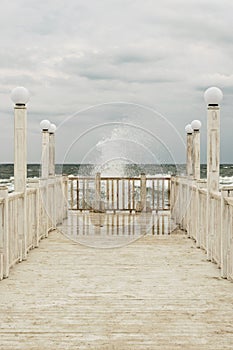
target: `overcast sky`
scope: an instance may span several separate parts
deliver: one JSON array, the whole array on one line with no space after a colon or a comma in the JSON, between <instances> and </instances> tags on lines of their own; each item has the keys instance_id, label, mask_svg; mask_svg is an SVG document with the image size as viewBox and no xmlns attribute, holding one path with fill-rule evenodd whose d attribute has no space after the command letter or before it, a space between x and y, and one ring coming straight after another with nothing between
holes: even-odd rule
<instances>
[{"instance_id":1,"label":"overcast sky","mask_svg":"<svg viewBox=\"0 0 233 350\"><path fill-rule=\"evenodd\" d=\"M109 161L111 157L123 159L130 162L160 162L173 161L178 163L185 161L185 125L194 119L199 119L203 122L202 135L202 162L206 160L206 107L203 100L203 93L207 87L214 85L222 88L224 95L221 114L221 161L233 163L232 145L233 121L233 0L95 0L39 0L1 0L0 23L0 102L1 124L0 134L1 142L0 162L13 162L13 106L9 96L11 89L19 85L26 86L32 95L28 107L28 162L40 162L40 137L39 122L46 118L58 125L57 140L57 162Z\"/></svg>"}]
</instances>

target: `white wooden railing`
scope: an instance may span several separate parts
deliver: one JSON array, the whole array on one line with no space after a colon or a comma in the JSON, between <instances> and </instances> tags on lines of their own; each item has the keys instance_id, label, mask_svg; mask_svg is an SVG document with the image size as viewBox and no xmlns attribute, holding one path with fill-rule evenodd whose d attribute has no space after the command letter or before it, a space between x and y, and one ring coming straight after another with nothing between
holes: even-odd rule
<instances>
[{"instance_id":1,"label":"white wooden railing","mask_svg":"<svg viewBox=\"0 0 233 350\"><path fill-rule=\"evenodd\" d=\"M38 247L40 239L47 237L49 232L55 229L57 224L60 224L67 216L67 177L56 176L47 180L37 179L28 179L28 185L25 193L18 193L14 192L9 195L7 187L0 187L0 279L8 277L10 268L16 263L26 259L29 250Z\"/></svg>"},{"instance_id":2,"label":"white wooden railing","mask_svg":"<svg viewBox=\"0 0 233 350\"><path fill-rule=\"evenodd\" d=\"M221 270L221 277L233 280L233 203L233 187L222 187L220 192L214 192L208 193L206 187L206 180L195 181L184 177L172 177L171 182L171 215L173 223L173 228L178 226L187 232L188 237L193 238L196 242L197 248L203 248L207 253L208 259L216 263Z\"/></svg>"},{"instance_id":3,"label":"white wooden railing","mask_svg":"<svg viewBox=\"0 0 233 350\"><path fill-rule=\"evenodd\" d=\"M170 211L170 177L149 177L143 174L139 177L108 177L102 176L98 172L95 177L80 177L69 176L69 209L74 210L84 211L84 210L105 212L106 211L144 211Z\"/></svg>"}]
</instances>

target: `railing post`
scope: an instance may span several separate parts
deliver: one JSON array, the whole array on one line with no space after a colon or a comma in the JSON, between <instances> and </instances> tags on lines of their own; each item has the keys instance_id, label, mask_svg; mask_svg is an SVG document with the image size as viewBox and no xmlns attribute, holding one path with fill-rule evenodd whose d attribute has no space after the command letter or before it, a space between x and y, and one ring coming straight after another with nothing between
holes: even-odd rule
<instances>
[{"instance_id":1,"label":"railing post","mask_svg":"<svg viewBox=\"0 0 233 350\"><path fill-rule=\"evenodd\" d=\"M196 200L195 198L196 206L196 222L195 220L196 225L195 229L196 233L196 244L197 248L200 248L201 246L201 229L200 225L201 219L201 210L203 210L203 208L201 208L200 195L200 189L206 187L206 180L203 179L201 180L196 181L196 187L197 185L196 192Z\"/></svg>"},{"instance_id":2,"label":"railing post","mask_svg":"<svg viewBox=\"0 0 233 350\"><path fill-rule=\"evenodd\" d=\"M49 130L49 175L51 176L55 176L55 137L56 125L54 124L50 124Z\"/></svg>"},{"instance_id":3,"label":"railing post","mask_svg":"<svg viewBox=\"0 0 233 350\"><path fill-rule=\"evenodd\" d=\"M54 144L55 142L54 133L49 133L49 176L53 176L55 175L55 171L54 156L55 155L54 152Z\"/></svg>"},{"instance_id":4,"label":"railing post","mask_svg":"<svg viewBox=\"0 0 233 350\"><path fill-rule=\"evenodd\" d=\"M47 179L49 176L49 134L48 130L45 130L45 128L42 132L42 151L41 168L41 176L43 179Z\"/></svg>"},{"instance_id":5,"label":"railing post","mask_svg":"<svg viewBox=\"0 0 233 350\"><path fill-rule=\"evenodd\" d=\"M36 249L39 245L39 218L40 212L39 214L40 206L40 201L39 184L39 180L37 179L35 179L31 178L33 179L28 179L28 188L31 188L36 189L36 193L35 208L34 207L35 213L35 223L34 234L35 232L34 239L34 247L36 247Z\"/></svg>"},{"instance_id":6,"label":"railing post","mask_svg":"<svg viewBox=\"0 0 233 350\"><path fill-rule=\"evenodd\" d=\"M189 125L186 125L185 130L187 134L186 145L186 172L188 177L191 177L193 174L193 161L192 157L193 139L193 128L192 130L191 124L187 124Z\"/></svg>"},{"instance_id":7,"label":"railing post","mask_svg":"<svg viewBox=\"0 0 233 350\"><path fill-rule=\"evenodd\" d=\"M63 219L67 219L68 217L68 208L69 210L68 205L68 179L67 175L65 178L63 175L63 196L65 196L65 204L63 208L64 209L63 214Z\"/></svg>"},{"instance_id":8,"label":"railing post","mask_svg":"<svg viewBox=\"0 0 233 350\"><path fill-rule=\"evenodd\" d=\"M49 224L48 207L48 179L43 179L43 178L39 180L40 198L42 209L40 220L41 220L45 229L45 233L44 237L48 237Z\"/></svg>"},{"instance_id":9,"label":"railing post","mask_svg":"<svg viewBox=\"0 0 233 350\"><path fill-rule=\"evenodd\" d=\"M67 219L68 215L68 177L63 176L61 179L61 189L62 195L64 199L64 203L62 208L61 221L61 223L63 219Z\"/></svg>"},{"instance_id":10,"label":"railing post","mask_svg":"<svg viewBox=\"0 0 233 350\"><path fill-rule=\"evenodd\" d=\"M49 129L51 125L50 121L48 120L43 120L40 122L40 126L42 131L42 140L41 161L41 180L40 185L42 186L43 196L41 192L41 202L44 207L43 216L45 213L45 217L41 218L44 222L45 219L45 224L46 228L45 237L48 237L48 233L50 221L49 198L49 163L50 159L49 134Z\"/></svg>"},{"instance_id":11,"label":"railing post","mask_svg":"<svg viewBox=\"0 0 233 350\"><path fill-rule=\"evenodd\" d=\"M1 268L0 275L0 279L9 277L9 240L8 219L8 188L5 186L1 186L0 189L0 198L4 198L4 207L1 220L2 220L0 227L0 262Z\"/></svg>"},{"instance_id":12,"label":"railing post","mask_svg":"<svg viewBox=\"0 0 233 350\"><path fill-rule=\"evenodd\" d=\"M100 211L101 209L101 174L98 172L97 171L95 178L95 203L94 207L96 211Z\"/></svg>"},{"instance_id":13,"label":"railing post","mask_svg":"<svg viewBox=\"0 0 233 350\"><path fill-rule=\"evenodd\" d=\"M225 202L225 198L233 195L233 188L231 187L223 187L221 190L221 265L221 277L223 278L227 278L228 268L228 257L229 251L228 253L229 243L229 231L228 227L229 223L229 205Z\"/></svg>"},{"instance_id":14,"label":"railing post","mask_svg":"<svg viewBox=\"0 0 233 350\"><path fill-rule=\"evenodd\" d=\"M223 96L221 90L215 87L213 87L206 90L204 96L207 106L207 117L208 121L207 126L207 240L206 244L207 254L207 260L212 260L212 249L213 239L211 229L211 192L218 192L219 190L220 152L220 111L219 104L221 101Z\"/></svg>"},{"instance_id":15,"label":"railing post","mask_svg":"<svg viewBox=\"0 0 233 350\"><path fill-rule=\"evenodd\" d=\"M193 137L193 176L195 180L199 180L200 178L200 131L198 130L194 130Z\"/></svg>"},{"instance_id":16,"label":"railing post","mask_svg":"<svg viewBox=\"0 0 233 350\"><path fill-rule=\"evenodd\" d=\"M173 175L171 178L171 185L170 202L171 219L172 224L174 222L175 218L175 200L176 196L175 195L176 183L176 179Z\"/></svg>"},{"instance_id":17,"label":"railing post","mask_svg":"<svg viewBox=\"0 0 233 350\"><path fill-rule=\"evenodd\" d=\"M198 120L193 120L191 124L191 126L193 130L193 176L194 180L199 180L200 178L200 134L201 122Z\"/></svg>"},{"instance_id":18,"label":"railing post","mask_svg":"<svg viewBox=\"0 0 233 350\"><path fill-rule=\"evenodd\" d=\"M27 153L27 137L26 133L27 127L27 110L25 105L16 104L14 109L15 113L14 126L15 131L14 132L14 188L15 192L25 192L26 187L27 169L27 159L26 161Z\"/></svg>"},{"instance_id":19,"label":"railing post","mask_svg":"<svg viewBox=\"0 0 233 350\"><path fill-rule=\"evenodd\" d=\"M193 207L192 205L193 187L193 182L192 180L188 180L187 183L187 235L190 239L191 235L192 227L191 229L193 213L192 211ZM183 208L179 209L182 210L182 209Z\"/></svg>"},{"instance_id":20,"label":"railing post","mask_svg":"<svg viewBox=\"0 0 233 350\"><path fill-rule=\"evenodd\" d=\"M185 178L181 178L183 179L180 179L179 190L179 196L177 199L179 203L178 209L179 213L179 228L187 232L188 232L188 217L189 203L190 205L189 198L190 187L189 184L189 179Z\"/></svg>"},{"instance_id":21,"label":"railing post","mask_svg":"<svg viewBox=\"0 0 233 350\"><path fill-rule=\"evenodd\" d=\"M146 210L146 176L143 172L141 175L140 182L140 188L141 204L141 211L145 212Z\"/></svg>"},{"instance_id":22,"label":"railing post","mask_svg":"<svg viewBox=\"0 0 233 350\"><path fill-rule=\"evenodd\" d=\"M172 225L171 229L172 231L176 229L177 228L178 220L179 201L179 187L180 185L179 180L177 177L173 176L171 179L171 219Z\"/></svg>"},{"instance_id":23,"label":"railing post","mask_svg":"<svg viewBox=\"0 0 233 350\"><path fill-rule=\"evenodd\" d=\"M22 228L22 245L20 254L22 255L22 259L25 260L27 257L27 217L26 194L27 165L27 110L26 105L29 100L29 94L28 90L23 87L17 87L12 90L11 97L12 100L15 104L14 112L15 116L14 121L14 188L15 192L19 192L23 193L23 202L22 211L23 215L20 217Z\"/></svg>"}]
</instances>

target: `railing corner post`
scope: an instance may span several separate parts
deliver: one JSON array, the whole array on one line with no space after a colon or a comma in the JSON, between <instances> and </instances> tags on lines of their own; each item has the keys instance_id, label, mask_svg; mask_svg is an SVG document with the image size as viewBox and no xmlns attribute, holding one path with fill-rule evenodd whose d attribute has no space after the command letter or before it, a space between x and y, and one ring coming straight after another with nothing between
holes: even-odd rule
<instances>
[{"instance_id":1,"label":"railing corner post","mask_svg":"<svg viewBox=\"0 0 233 350\"><path fill-rule=\"evenodd\" d=\"M229 211L228 204L225 203L225 198L229 196L229 191L228 189L223 187L221 190L221 259L220 263L221 271L221 277L223 278L227 278L228 262L228 242L229 236L228 238L229 231L227 225L228 227L229 214L228 209Z\"/></svg>"},{"instance_id":2,"label":"railing corner post","mask_svg":"<svg viewBox=\"0 0 233 350\"><path fill-rule=\"evenodd\" d=\"M5 186L0 186L0 198L4 198L4 204L2 216L2 224L0 227L0 262L1 266L0 270L0 279L9 277L9 238L8 217L8 188Z\"/></svg>"}]
</instances>

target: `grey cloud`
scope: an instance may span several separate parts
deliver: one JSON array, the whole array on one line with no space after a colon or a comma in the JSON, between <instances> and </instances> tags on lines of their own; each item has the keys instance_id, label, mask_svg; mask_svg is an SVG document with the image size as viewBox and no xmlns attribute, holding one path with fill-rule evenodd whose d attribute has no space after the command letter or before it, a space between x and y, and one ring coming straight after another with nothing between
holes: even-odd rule
<instances>
[{"instance_id":1,"label":"grey cloud","mask_svg":"<svg viewBox=\"0 0 233 350\"><path fill-rule=\"evenodd\" d=\"M92 80L118 80L130 83L153 83L174 82L180 80L179 74L166 68L165 69L159 68L157 64L162 58L161 54L148 56L148 54L131 54L119 52L115 50L110 53L109 52L93 53L84 53L80 56L65 57L60 65L63 72L69 74L74 74ZM163 58L168 57L165 54ZM119 65L119 60L121 64Z\"/></svg>"},{"instance_id":2,"label":"grey cloud","mask_svg":"<svg viewBox=\"0 0 233 350\"><path fill-rule=\"evenodd\" d=\"M183 124L196 117L204 115L203 91L210 85L220 85L225 95L223 112L229 115L233 105L233 64L232 15L233 5L232 0L165 0L161 3L151 0L108 0L96 1L72 0L68 2L64 0L43 0L39 1L29 0L8 1L3 0L1 4L0 21L0 38L1 42L0 63L0 91L1 95L0 110L3 115L13 108L9 98L9 91L16 85L24 85L33 93L28 108L31 128L28 134L35 132L40 119L49 117L59 123L67 116L85 107L111 101L128 101L140 103L156 108L175 124L178 130L183 134ZM78 133L84 130L87 126L101 121L119 119L119 114L109 110L107 114L91 114L80 117L77 124ZM167 140L165 130L159 130L163 138L175 146L175 137ZM64 143L68 144L71 131L67 130L66 139L60 140L60 151ZM184 160L185 155L180 146L177 155ZM223 131L225 142L229 142L229 135ZM226 156L231 159L231 152ZM32 151L29 159L33 159ZM156 127L151 122L151 128ZM1 130L0 137L4 136Z\"/></svg>"}]
</instances>

